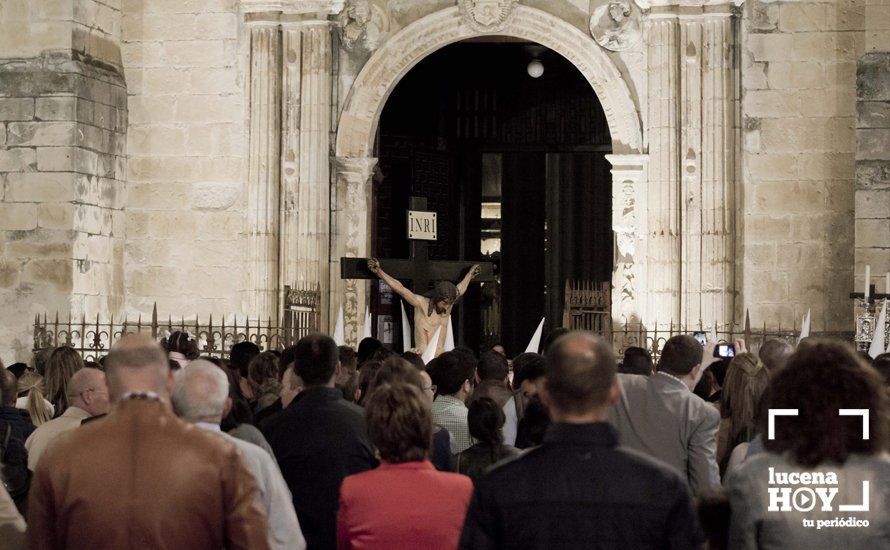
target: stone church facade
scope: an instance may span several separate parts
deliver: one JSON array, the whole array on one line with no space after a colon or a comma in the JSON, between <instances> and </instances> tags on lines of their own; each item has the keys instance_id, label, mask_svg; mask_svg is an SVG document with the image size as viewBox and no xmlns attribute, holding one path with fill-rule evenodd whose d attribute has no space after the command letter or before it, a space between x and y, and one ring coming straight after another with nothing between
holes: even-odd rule
<instances>
[{"instance_id":1,"label":"stone church facade","mask_svg":"<svg viewBox=\"0 0 890 550\"><path fill-rule=\"evenodd\" d=\"M56 310L80 316L148 314L153 304L171 315L279 317L284 287L321 289L323 327L333 324L332 311L345 307L347 340L355 341L368 297L368 282L339 279L339 258L370 255L371 198L377 124L389 94L412 67L435 51L461 40L496 35L539 43L568 59L590 84L604 110L612 138L612 204L615 241L612 310L614 319L695 325L739 321L748 309L754 324L790 326L811 308L815 330L852 330L849 292L861 286L866 263L875 275L890 271L890 0L779 1L635 0L5 0L0 6L0 293L3 360L28 357L33 315Z\"/></svg>"}]
</instances>

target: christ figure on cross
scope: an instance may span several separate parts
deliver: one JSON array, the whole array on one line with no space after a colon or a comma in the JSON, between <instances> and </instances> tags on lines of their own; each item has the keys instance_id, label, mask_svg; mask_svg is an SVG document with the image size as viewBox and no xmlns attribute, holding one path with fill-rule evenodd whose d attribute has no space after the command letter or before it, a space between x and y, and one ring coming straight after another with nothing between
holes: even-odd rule
<instances>
[{"instance_id":1,"label":"christ figure on cross","mask_svg":"<svg viewBox=\"0 0 890 550\"><path fill-rule=\"evenodd\" d=\"M425 350L438 329L440 329L437 348L435 356L440 355L444 348L449 319L454 304L466 291L472 279L479 275L481 271L479 265L473 265L461 282L456 285L449 281L439 281L434 284L434 288L425 295L416 294L408 289L397 280L383 271L378 260L371 257L368 261L368 269L384 281L400 296L409 304L414 307L414 315L415 327L414 331L415 347L420 350Z\"/></svg>"}]
</instances>

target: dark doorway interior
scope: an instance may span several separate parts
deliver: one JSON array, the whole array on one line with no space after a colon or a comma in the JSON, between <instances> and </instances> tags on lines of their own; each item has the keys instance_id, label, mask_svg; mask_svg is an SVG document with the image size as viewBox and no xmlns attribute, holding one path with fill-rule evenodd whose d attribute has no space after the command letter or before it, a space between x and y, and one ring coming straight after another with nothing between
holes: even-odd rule
<instances>
[{"instance_id":1,"label":"dark doorway interior","mask_svg":"<svg viewBox=\"0 0 890 550\"><path fill-rule=\"evenodd\" d=\"M409 196L424 196L439 218L439 239L430 249L431 259L491 260L497 263L500 282L473 286L454 314L456 343L479 350L500 341L512 356L523 351L542 316L546 316L546 330L561 325L565 280L609 281L612 267L611 179L605 155L611 151L611 141L604 114L593 90L573 65L559 55L539 45L495 37L483 42L463 42L438 50L412 69L395 88L380 118L378 151L380 171L374 185L374 254L380 257L407 257L406 212ZM376 291L371 295L378 322L391 323L395 349L401 349L398 305ZM544 65L543 76L531 78L527 66L535 58Z\"/></svg>"}]
</instances>

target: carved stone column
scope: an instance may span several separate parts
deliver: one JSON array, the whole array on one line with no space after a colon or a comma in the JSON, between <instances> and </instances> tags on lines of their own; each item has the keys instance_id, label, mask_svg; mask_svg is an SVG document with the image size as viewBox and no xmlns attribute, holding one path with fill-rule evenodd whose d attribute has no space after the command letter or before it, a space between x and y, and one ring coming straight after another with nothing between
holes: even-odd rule
<instances>
[{"instance_id":1,"label":"carved stone column","mask_svg":"<svg viewBox=\"0 0 890 550\"><path fill-rule=\"evenodd\" d=\"M350 158L336 157L334 164L336 173L332 199L333 230L330 270L330 312L336 312L343 304L345 323L345 337L347 345L357 345L359 336L359 322L368 304L369 292L369 283L365 281L340 279L339 261L341 257L368 257L371 252L371 199L372 187L371 178L378 160L374 158ZM333 326L336 313L332 313L330 322Z\"/></svg>"},{"instance_id":2,"label":"carved stone column","mask_svg":"<svg viewBox=\"0 0 890 550\"><path fill-rule=\"evenodd\" d=\"M679 142L678 81L679 23L675 16L667 15L662 17L649 17L645 23L644 30L646 42L648 70L648 103L649 151L648 188L646 207L648 211L648 250L647 257L648 287L645 323L665 323L679 320L679 308L681 245L680 235Z\"/></svg>"},{"instance_id":3,"label":"carved stone column","mask_svg":"<svg viewBox=\"0 0 890 550\"><path fill-rule=\"evenodd\" d=\"M652 8L645 25L649 76L649 147L651 159L649 170L649 273L650 295L648 315L659 323L676 322L690 327L735 321L740 313L735 311L735 224L737 103L738 85L736 76L734 10L730 4L702 1L700 6L659 5Z\"/></svg>"},{"instance_id":4,"label":"carved stone column","mask_svg":"<svg viewBox=\"0 0 890 550\"><path fill-rule=\"evenodd\" d=\"M682 173L681 187L682 253L681 322L691 325L731 322L738 319L734 311L735 175L736 96L732 13L727 5L725 10L717 10L693 17L680 16L681 66L680 107L683 124L681 133Z\"/></svg>"},{"instance_id":5,"label":"carved stone column","mask_svg":"<svg viewBox=\"0 0 890 550\"><path fill-rule=\"evenodd\" d=\"M269 23L252 23L251 27L250 60L251 79L250 94L249 172L248 181L248 284L245 295L249 315L264 319L278 316L279 194L280 133L281 47L281 37L278 25Z\"/></svg>"},{"instance_id":6,"label":"carved stone column","mask_svg":"<svg viewBox=\"0 0 890 550\"><path fill-rule=\"evenodd\" d=\"M282 140L284 145L281 158L282 174L282 209L281 272L282 284L297 288L320 288L323 301L329 290L329 260L330 164L329 158L331 122L332 51L330 22L324 20L302 20L283 24L284 50L282 61L284 75L282 111L284 119ZM326 327L328 322L328 309L323 307L321 313L321 328Z\"/></svg>"},{"instance_id":7,"label":"carved stone column","mask_svg":"<svg viewBox=\"0 0 890 550\"><path fill-rule=\"evenodd\" d=\"M626 324L635 325L647 318L645 297L648 289L645 259L651 252L648 248L646 189L646 169L649 159L648 155L625 154L627 155L611 154L605 157L612 165L612 182L613 226L615 242L615 253L612 295L612 316L620 327Z\"/></svg>"}]
</instances>

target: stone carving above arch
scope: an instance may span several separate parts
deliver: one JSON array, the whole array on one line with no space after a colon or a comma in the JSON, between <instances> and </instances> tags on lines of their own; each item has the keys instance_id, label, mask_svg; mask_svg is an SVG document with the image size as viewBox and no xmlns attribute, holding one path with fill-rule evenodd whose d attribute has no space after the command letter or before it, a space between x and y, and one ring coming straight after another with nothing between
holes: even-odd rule
<instances>
[{"instance_id":1,"label":"stone carving above arch","mask_svg":"<svg viewBox=\"0 0 890 550\"><path fill-rule=\"evenodd\" d=\"M352 85L339 121L335 150L336 157L373 157L373 143L380 115L387 99L401 78L420 61L435 51L449 44L485 34L493 33L534 41L559 53L574 65L590 84L601 103L610 129L614 154L642 153L642 134L640 118L633 98L617 67L589 35L554 15L527 6L517 5L499 31L480 32L468 23L457 6L444 9L417 20L394 35L371 56Z\"/></svg>"},{"instance_id":2,"label":"stone carving above arch","mask_svg":"<svg viewBox=\"0 0 890 550\"><path fill-rule=\"evenodd\" d=\"M517 0L457 0L461 12L468 24L478 32L496 32L502 29L506 25L519 1Z\"/></svg>"},{"instance_id":3,"label":"stone carving above arch","mask_svg":"<svg viewBox=\"0 0 890 550\"><path fill-rule=\"evenodd\" d=\"M612 51L624 51L634 48L640 41L642 35L640 26L638 9L634 8L634 3L629 0L610 0L595 9L589 20L589 28L592 36L600 46Z\"/></svg>"}]
</instances>

